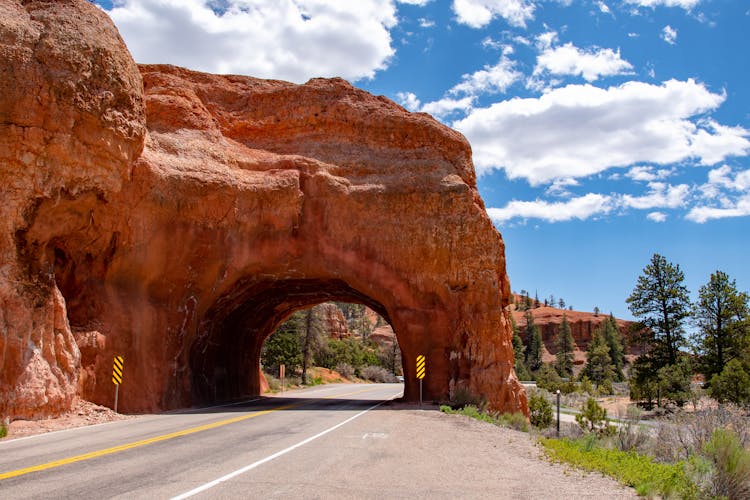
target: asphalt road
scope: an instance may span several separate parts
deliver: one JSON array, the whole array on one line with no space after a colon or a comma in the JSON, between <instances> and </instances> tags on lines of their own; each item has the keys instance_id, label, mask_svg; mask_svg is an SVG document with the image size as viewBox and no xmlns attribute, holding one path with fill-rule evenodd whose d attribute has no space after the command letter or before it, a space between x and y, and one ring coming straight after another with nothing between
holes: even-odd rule
<instances>
[{"instance_id":1,"label":"asphalt road","mask_svg":"<svg viewBox=\"0 0 750 500\"><path fill-rule=\"evenodd\" d=\"M533 436L457 415L444 415L437 408L389 401L400 394L404 386L397 384L321 386L229 406L158 415L142 416L134 419L0 442L0 499L33 498L126 498L130 499L209 498L381 499L386 498L420 499L587 498L636 498L633 491L599 475L584 475L543 459Z\"/></svg>"},{"instance_id":2,"label":"asphalt road","mask_svg":"<svg viewBox=\"0 0 750 500\"><path fill-rule=\"evenodd\" d=\"M281 396L261 398L229 406L177 413L145 416L135 419L35 436L0 443L0 498L172 498L203 487L202 497L213 497L214 481L239 470L261 468L273 474L274 460L301 447L314 445L321 433L337 431L363 412L372 411L373 407L400 395L404 386L400 384L332 385L291 392ZM238 490L232 489L232 479L219 489L232 498L246 496L245 486Z\"/></svg>"}]
</instances>

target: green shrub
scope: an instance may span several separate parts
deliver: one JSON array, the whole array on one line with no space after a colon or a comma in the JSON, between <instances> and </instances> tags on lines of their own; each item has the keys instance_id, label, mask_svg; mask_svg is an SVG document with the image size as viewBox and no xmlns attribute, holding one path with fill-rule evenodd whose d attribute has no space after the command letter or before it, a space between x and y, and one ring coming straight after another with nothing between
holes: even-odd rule
<instances>
[{"instance_id":1,"label":"green shrub","mask_svg":"<svg viewBox=\"0 0 750 500\"><path fill-rule=\"evenodd\" d=\"M600 406L594 398L589 398L582 408L580 413L575 416L575 420L584 432L594 432L598 434L606 434L611 432L612 430L607 419L607 413L605 409Z\"/></svg>"},{"instance_id":2,"label":"green shrub","mask_svg":"<svg viewBox=\"0 0 750 500\"><path fill-rule=\"evenodd\" d=\"M519 412L513 413L504 413L499 415L497 425L499 425L512 428L512 429L524 432L528 432L528 423L526 418L523 414Z\"/></svg>"},{"instance_id":3,"label":"green shrub","mask_svg":"<svg viewBox=\"0 0 750 500\"><path fill-rule=\"evenodd\" d=\"M581 392L590 394L590 395L594 394L594 389L590 379L585 375L583 375L580 379L580 385L579 385Z\"/></svg>"},{"instance_id":4,"label":"green shrub","mask_svg":"<svg viewBox=\"0 0 750 500\"><path fill-rule=\"evenodd\" d=\"M667 498L681 498L688 499L697 497L697 489L687 476L682 462L675 464L662 464L654 462L650 457L631 452L627 452L596 446L596 437L592 434L580 440L542 438L541 442L548 456L553 460L574 465L588 471L597 471L613 477L623 484L633 487L639 495L646 496L658 495Z\"/></svg>"},{"instance_id":5,"label":"green shrub","mask_svg":"<svg viewBox=\"0 0 750 500\"><path fill-rule=\"evenodd\" d=\"M710 381L710 387L709 392L711 396L721 403L728 401L737 404L750 403L750 371L738 359L734 359L728 362L721 373L713 375Z\"/></svg>"},{"instance_id":6,"label":"green shrub","mask_svg":"<svg viewBox=\"0 0 750 500\"><path fill-rule=\"evenodd\" d=\"M600 395L612 395L614 394L614 390L611 379L605 379L598 387L597 389Z\"/></svg>"},{"instance_id":7,"label":"green shrub","mask_svg":"<svg viewBox=\"0 0 750 500\"><path fill-rule=\"evenodd\" d=\"M486 403L483 397L478 397L465 387L459 386L454 389L450 399L450 406L455 409L459 409L468 406L474 406L483 409Z\"/></svg>"},{"instance_id":8,"label":"green shrub","mask_svg":"<svg viewBox=\"0 0 750 500\"><path fill-rule=\"evenodd\" d=\"M335 370L337 372L343 377L349 379L353 379L355 375L355 368L351 365L347 363L340 363L336 365Z\"/></svg>"},{"instance_id":9,"label":"green shrub","mask_svg":"<svg viewBox=\"0 0 750 500\"><path fill-rule=\"evenodd\" d=\"M542 429L549 427L552 423L553 417L552 407L545 397L538 393L533 393L529 400L530 421L533 426Z\"/></svg>"},{"instance_id":10,"label":"green shrub","mask_svg":"<svg viewBox=\"0 0 750 500\"><path fill-rule=\"evenodd\" d=\"M476 406L470 404L459 409L455 409L447 405L441 405L440 410L447 414L456 414L463 415L481 421L504 427L508 427L528 433L528 425L525 416L519 412L515 413L493 414L482 411Z\"/></svg>"},{"instance_id":11,"label":"green shrub","mask_svg":"<svg viewBox=\"0 0 750 500\"><path fill-rule=\"evenodd\" d=\"M731 500L750 498L750 453L742 447L738 436L730 430L716 428L710 439L703 447L703 452L713 465L713 476L710 487L709 493L713 496L725 497Z\"/></svg>"},{"instance_id":12,"label":"green shrub","mask_svg":"<svg viewBox=\"0 0 750 500\"><path fill-rule=\"evenodd\" d=\"M379 383L391 383L396 382L395 376L384 367L368 365L360 369L360 375L363 379Z\"/></svg>"},{"instance_id":13,"label":"green shrub","mask_svg":"<svg viewBox=\"0 0 750 500\"><path fill-rule=\"evenodd\" d=\"M6 437L7 435L7 428L4 422L2 421L0 421L0 439Z\"/></svg>"}]
</instances>

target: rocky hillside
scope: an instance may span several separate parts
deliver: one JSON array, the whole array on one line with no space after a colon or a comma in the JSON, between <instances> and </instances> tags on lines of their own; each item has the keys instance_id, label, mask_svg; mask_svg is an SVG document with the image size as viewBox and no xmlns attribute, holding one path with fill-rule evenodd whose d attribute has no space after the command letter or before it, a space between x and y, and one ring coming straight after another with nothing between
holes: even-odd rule
<instances>
[{"instance_id":1,"label":"rocky hillside","mask_svg":"<svg viewBox=\"0 0 750 500\"><path fill-rule=\"evenodd\" d=\"M605 314L589 312L574 311L542 305L525 310L518 309L517 305L522 303L521 297L516 294L514 302L511 306L511 313L520 334L525 343L529 340L524 337L525 328L527 324L527 312L531 314L533 321L540 329L543 342L543 362L550 362L554 360L557 349L556 345L563 317L567 318L575 344L574 361L576 365L581 365L585 362L589 344L594 333L609 316ZM631 361L642 353L639 346L632 342L632 321L616 319L622 337L627 359Z\"/></svg>"}]
</instances>

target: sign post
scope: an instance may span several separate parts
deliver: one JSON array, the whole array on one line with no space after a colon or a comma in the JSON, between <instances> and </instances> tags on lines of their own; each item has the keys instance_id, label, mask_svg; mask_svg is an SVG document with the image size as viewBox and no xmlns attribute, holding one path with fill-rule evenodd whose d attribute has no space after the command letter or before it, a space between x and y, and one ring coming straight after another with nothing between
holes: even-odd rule
<instances>
[{"instance_id":1,"label":"sign post","mask_svg":"<svg viewBox=\"0 0 750 500\"><path fill-rule=\"evenodd\" d=\"M416 359L416 375L419 382L419 401L420 407L422 406L423 394L423 380L425 376L426 372L426 361L425 356L420 354Z\"/></svg>"},{"instance_id":2,"label":"sign post","mask_svg":"<svg viewBox=\"0 0 750 500\"><path fill-rule=\"evenodd\" d=\"M279 368L279 372L281 383L281 391L284 392L285 386L285 365L280 363Z\"/></svg>"},{"instance_id":3,"label":"sign post","mask_svg":"<svg viewBox=\"0 0 750 500\"><path fill-rule=\"evenodd\" d=\"M122 378L124 361L124 356L115 356L113 366L113 373L112 380L116 388L115 393L114 410L117 414L118 405L119 386L122 382Z\"/></svg>"},{"instance_id":4,"label":"sign post","mask_svg":"<svg viewBox=\"0 0 750 500\"><path fill-rule=\"evenodd\" d=\"M558 438L560 434L560 394L561 394L559 389L558 388L556 392L557 400L557 421L556 434Z\"/></svg>"}]
</instances>

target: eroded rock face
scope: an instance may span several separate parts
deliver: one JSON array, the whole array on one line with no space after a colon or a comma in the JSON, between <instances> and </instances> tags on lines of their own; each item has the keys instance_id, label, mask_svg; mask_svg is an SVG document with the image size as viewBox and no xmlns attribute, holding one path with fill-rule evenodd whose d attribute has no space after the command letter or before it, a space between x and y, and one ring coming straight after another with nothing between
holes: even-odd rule
<instances>
[{"instance_id":1,"label":"eroded rock face","mask_svg":"<svg viewBox=\"0 0 750 500\"><path fill-rule=\"evenodd\" d=\"M418 398L413 362L418 354L427 355L426 399L445 399L459 387L486 397L494 409L527 412L525 394L514 376L503 242L487 216L476 186L469 145L462 136L423 114L412 114L388 100L359 90L342 80L312 80L304 85L242 77L209 75L169 66L135 66L110 21L86 1L26 2L0 0L1 90L20 85L22 89L0 94L0 175L3 197L0 300L0 414L35 416L62 411L78 390L96 403L112 404L111 357L124 354L125 370L119 405L125 412L165 409L259 393L259 354L264 339L295 310L328 300L363 303L387 319L396 333L403 356L407 399ZM17 105L19 99L42 99L42 104Z\"/></svg>"},{"instance_id":2,"label":"eroded rock face","mask_svg":"<svg viewBox=\"0 0 750 500\"><path fill-rule=\"evenodd\" d=\"M129 175L130 163L140 155L146 130L141 75L108 17L85 1L63 1L57 2L0 0L0 190L2 202L0 221L0 413L32 417L54 414L69 408L76 394L80 356L67 321L66 306L52 271L54 256L40 257L51 248L48 241L40 241L41 247L25 244L27 232L37 219L36 212L41 205L72 199L103 197L118 190ZM50 215L49 226L57 226L56 233L77 234L81 247L103 235L89 224L89 217L81 211L69 215L64 208Z\"/></svg>"},{"instance_id":3,"label":"eroded rock face","mask_svg":"<svg viewBox=\"0 0 750 500\"><path fill-rule=\"evenodd\" d=\"M339 307L332 303L325 303L317 306L322 318L323 328L329 338L338 339L345 338L351 336L346 319L343 313Z\"/></svg>"}]
</instances>

